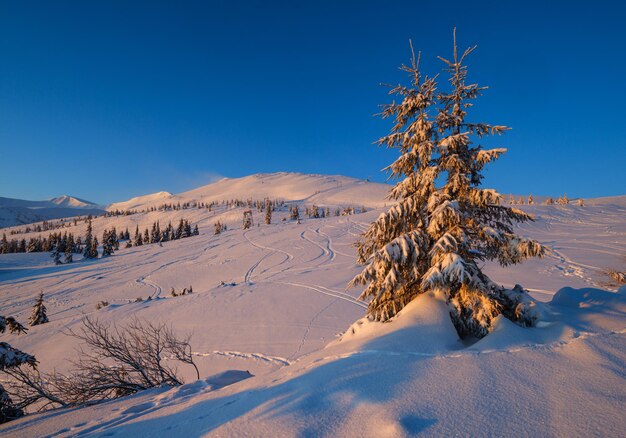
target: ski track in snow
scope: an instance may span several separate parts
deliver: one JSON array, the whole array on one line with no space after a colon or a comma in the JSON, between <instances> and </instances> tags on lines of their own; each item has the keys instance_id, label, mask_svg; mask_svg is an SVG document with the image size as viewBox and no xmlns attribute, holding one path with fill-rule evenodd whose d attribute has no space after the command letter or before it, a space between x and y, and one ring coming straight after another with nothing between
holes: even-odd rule
<instances>
[{"instance_id":1,"label":"ski track in snow","mask_svg":"<svg viewBox=\"0 0 626 438\"><path fill-rule=\"evenodd\" d=\"M346 254L342 252L335 250L337 249L332 248L333 242L330 236L324 232L320 231L319 227L316 231L316 232L325 238L326 238L328 242L328 246L329 250L333 251L333 253L339 255L352 259L356 260L356 256L354 255Z\"/></svg>"},{"instance_id":2,"label":"ski track in snow","mask_svg":"<svg viewBox=\"0 0 626 438\"><path fill-rule=\"evenodd\" d=\"M319 293L337 298L366 309L367 309L367 305L349 295L349 294L334 290L318 285L311 285L299 283L279 281L275 281L274 283L286 285L294 286L311 290L315 291Z\"/></svg>"},{"instance_id":3,"label":"ski track in snow","mask_svg":"<svg viewBox=\"0 0 626 438\"><path fill-rule=\"evenodd\" d=\"M160 296L162 292L162 288L156 283L144 277L140 278L135 281L140 284L146 285L154 289L154 294L150 295L152 299L154 299Z\"/></svg>"},{"instance_id":4,"label":"ski track in snow","mask_svg":"<svg viewBox=\"0 0 626 438\"><path fill-rule=\"evenodd\" d=\"M252 230L247 230L242 234L248 243L255 247L270 252L263 256L252 265L244 275L244 283L250 283L252 275L258 266L262 263L264 259L271 256L276 253L284 254L287 257L275 266L281 265L289 261L294 259L294 256L286 251L276 248L261 245L251 240L248 236L248 233Z\"/></svg>"},{"instance_id":5,"label":"ski track in snow","mask_svg":"<svg viewBox=\"0 0 626 438\"><path fill-rule=\"evenodd\" d=\"M320 254L313 258L309 260L307 260L307 262L311 262L316 260L322 257L327 254L327 250L323 247L317 243L310 239L305 236L306 232L312 230L308 229L303 231L300 234L300 238L308 242L317 247L322 251Z\"/></svg>"}]
</instances>

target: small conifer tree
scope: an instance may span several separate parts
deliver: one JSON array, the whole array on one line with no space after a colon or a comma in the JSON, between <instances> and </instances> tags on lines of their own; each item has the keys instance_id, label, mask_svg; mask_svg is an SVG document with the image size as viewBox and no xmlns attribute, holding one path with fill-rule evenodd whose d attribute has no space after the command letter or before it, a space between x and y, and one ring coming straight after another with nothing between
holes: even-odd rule
<instances>
[{"instance_id":1,"label":"small conifer tree","mask_svg":"<svg viewBox=\"0 0 626 438\"><path fill-rule=\"evenodd\" d=\"M62 264L61 259L60 245L56 245L53 250L51 256L55 265L59 265Z\"/></svg>"},{"instance_id":2,"label":"small conifer tree","mask_svg":"<svg viewBox=\"0 0 626 438\"><path fill-rule=\"evenodd\" d=\"M272 212L271 205L269 199L266 202L266 209L265 220L265 224L271 224L272 216Z\"/></svg>"},{"instance_id":3,"label":"small conifer tree","mask_svg":"<svg viewBox=\"0 0 626 438\"><path fill-rule=\"evenodd\" d=\"M294 205L291 212L291 219L294 220L299 223L300 222L300 218L299 209L297 205Z\"/></svg>"},{"instance_id":4,"label":"small conifer tree","mask_svg":"<svg viewBox=\"0 0 626 438\"><path fill-rule=\"evenodd\" d=\"M95 258L97 257L97 252L95 257L94 256L92 251L93 243L93 233L91 219L89 219L85 238L85 245L83 254L84 258L88 259ZM97 249L97 244L96 247Z\"/></svg>"},{"instance_id":5,"label":"small conifer tree","mask_svg":"<svg viewBox=\"0 0 626 438\"><path fill-rule=\"evenodd\" d=\"M243 213L243 229L249 229L253 224L252 211L250 210L245 210Z\"/></svg>"},{"instance_id":6,"label":"small conifer tree","mask_svg":"<svg viewBox=\"0 0 626 438\"><path fill-rule=\"evenodd\" d=\"M103 234L102 243L102 257L106 257L112 255L113 253L113 248L111 234L113 233L107 230L104 230Z\"/></svg>"},{"instance_id":7,"label":"small conifer tree","mask_svg":"<svg viewBox=\"0 0 626 438\"><path fill-rule=\"evenodd\" d=\"M98 258L98 247L99 243L97 238L95 236L94 239L92 241L91 249L90 254L92 255L89 257L95 259Z\"/></svg>"},{"instance_id":8,"label":"small conifer tree","mask_svg":"<svg viewBox=\"0 0 626 438\"><path fill-rule=\"evenodd\" d=\"M42 291L38 297L33 307L31 316L29 320L30 325L34 326L42 324L49 322L46 312L48 312L44 304L43 299L44 295Z\"/></svg>"},{"instance_id":9,"label":"small conifer tree","mask_svg":"<svg viewBox=\"0 0 626 438\"><path fill-rule=\"evenodd\" d=\"M135 246L139 246L143 245L143 242L142 235L140 234L138 225L137 224L134 239L134 244Z\"/></svg>"}]
</instances>

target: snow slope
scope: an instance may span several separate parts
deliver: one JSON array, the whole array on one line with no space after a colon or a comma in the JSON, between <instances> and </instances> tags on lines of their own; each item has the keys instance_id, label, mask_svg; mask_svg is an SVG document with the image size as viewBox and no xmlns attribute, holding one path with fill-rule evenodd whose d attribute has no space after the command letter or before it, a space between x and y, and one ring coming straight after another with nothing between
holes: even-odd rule
<instances>
[{"instance_id":1,"label":"snow slope","mask_svg":"<svg viewBox=\"0 0 626 438\"><path fill-rule=\"evenodd\" d=\"M167 192L161 192L132 199L128 201L108 205L108 210L141 209L159 205L165 202L181 203L190 201L207 202L237 199L245 199L262 200L266 198L277 199L288 201L302 201L310 204L327 205L334 205L378 207L390 203L385 199L390 187L385 184L375 183L343 176L317 175L283 172L268 174L257 174L239 178L224 178L216 182L185 192L173 196Z\"/></svg>"},{"instance_id":2,"label":"snow slope","mask_svg":"<svg viewBox=\"0 0 626 438\"><path fill-rule=\"evenodd\" d=\"M110 204L107 208L108 211L122 210L121 211L140 209L155 205L158 205L169 200L173 196L168 192L162 191L151 194L145 195L132 198L126 201Z\"/></svg>"},{"instance_id":3,"label":"snow slope","mask_svg":"<svg viewBox=\"0 0 626 438\"><path fill-rule=\"evenodd\" d=\"M43 413L0 426L0 436L202 436L409 436L419 434L443 436L622 436L626 426L626 291L610 284L605 269L624 269L626 250L626 210L615 203L595 206L522 206L537 215L537 221L520 227L519 233L535 237L553 248L547 258L504 269L489 264L488 273L507 287L519 282L530 289L544 315L539 328L523 329L501 319L492 334L471 346L458 340L441 300L425 295L406 308L392 323L381 324L363 320L365 305L356 299L360 290L345 290L346 283L357 273L353 242L381 210L375 209L363 214L304 220L300 225L282 219L289 211L275 211L272 224L241 230L242 208L193 209L94 219L93 226L98 237L104 228L144 228L157 219L163 224L185 217L200 225L200 236L154 245L122 249L109 258L54 266L48 254L13 254L0 256L0 314L11 314L25 323L36 295L43 290L51 323L31 328L26 336L4 335L1 339L37 356L42 370L65 370L77 344L62 331L78 327L83 314L121 325L136 317L168 322L180 333L193 332L192 344L203 380L194 381L191 370L182 370L189 384L173 389L162 388L94 406ZM254 178L220 181L185 197L207 199L213 196L262 198L262 190L246 196L238 190L288 181L280 190L262 188L266 196L315 202L340 199L341 192L329 185L326 192L306 188L286 190L297 174L279 174ZM194 294L172 298L168 291L193 285ZM214 237L213 223L221 219L230 229ZM372 193L356 182L350 187L373 199ZM84 223L66 229L77 234L84 234ZM112 304L98 312L94 305L104 299ZM371 202L354 196L349 203L357 206ZM263 212L254 212L255 223L262 223ZM137 296L154 300L135 303Z\"/></svg>"}]
</instances>

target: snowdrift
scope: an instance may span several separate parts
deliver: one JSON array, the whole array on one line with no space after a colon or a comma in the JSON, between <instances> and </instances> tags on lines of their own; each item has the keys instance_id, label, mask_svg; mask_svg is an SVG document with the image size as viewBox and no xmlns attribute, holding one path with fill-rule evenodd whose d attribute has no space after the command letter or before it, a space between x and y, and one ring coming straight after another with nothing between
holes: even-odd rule
<instances>
[{"instance_id":1,"label":"snowdrift","mask_svg":"<svg viewBox=\"0 0 626 438\"><path fill-rule=\"evenodd\" d=\"M438 436L468 435L473 436L620 436L626 428L623 412L626 389L624 382L624 364L626 360L626 286L617 293L595 289L561 289L544 308L548 318L540 328L523 329L505 320L500 320L494 333L469 347L459 341L449 319L447 306L436 298L424 295L413 302L388 324L360 320L328 347L277 371L261 377L248 378L229 386L211 384L211 378L168 390L151 391L132 397L81 409L63 410L28 417L3 426L0 431L13 436L97 434L111 436L177 435L182 436L411 436L421 433ZM236 373L212 379L236 382L249 375Z\"/></svg>"}]
</instances>

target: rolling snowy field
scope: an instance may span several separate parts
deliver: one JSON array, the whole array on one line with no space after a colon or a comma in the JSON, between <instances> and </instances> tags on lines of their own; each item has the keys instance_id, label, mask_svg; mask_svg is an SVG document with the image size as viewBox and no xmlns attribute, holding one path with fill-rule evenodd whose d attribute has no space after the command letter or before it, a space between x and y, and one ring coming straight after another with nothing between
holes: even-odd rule
<instances>
[{"instance_id":1,"label":"rolling snowy field","mask_svg":"<svg viewBox=\"0 0 626 438\"><path fill-rule=\"evenodd\" d=\"M519 234L533 237L552 248L545 258L506 268L488 264L486 271L497 282L509 287L521 283L537 301L542 317L537 328L524 329L500 318L493 333L471 346L458 340L444 304L436 297L424 295L410 304L391 323L383 324L363 320L366 304L357 300L360 291L345 287L358 270L353 243L389 202L384 199L388 186L341 177L275 174L226 180L178 195L163 192L112 205L109 209L139 209L169 202L278 198L293 203L326 207L366 206L367 213L316 219L303 218L301 225L288 220L288 210L274 212L271 225L262 224L264 213L254 210L255 227L242 231L242 208L191 209L94 219L95 236L111 227L143 230L157 220L163 225L183 217L200 226L200 235L175 241L120 250L108 258L55 266L48 253L0 255L0 314L14 316L25 324L36 296L44 291L50 323L30 328L27 335L3 335L3 341L37 356L42 371L66 370L75 354L76 341L63 332L80 326L84 314L122 326L134 317L169 323L177 333L193 333L191 342L202 380L181 367L187 384L173 389L163 388L84 408L57 410L25 417L0 426L0 436L30 436L360 436L461 435L480 436L625 436L626 428L626 289L610 282L607 269L624 270L626 263L626 197L587 201L588 206L519 206L538 219L519 228ZM193 286L193 294L171 298L169 290ZM229 229L215 237L212 226L220 219ZM83 236L84 222L66 230ZM111 305L96 311L96 303L105 300Z\"/></svg>"}]
</instances>

